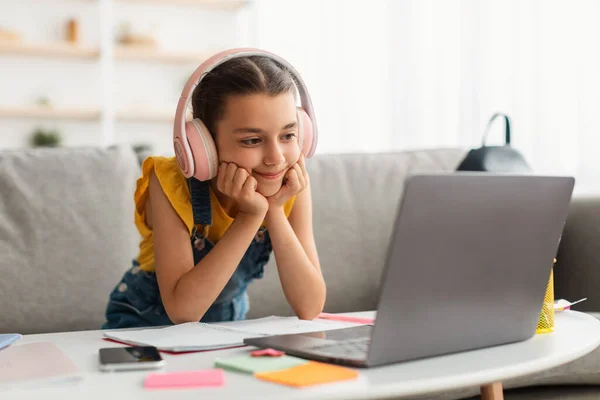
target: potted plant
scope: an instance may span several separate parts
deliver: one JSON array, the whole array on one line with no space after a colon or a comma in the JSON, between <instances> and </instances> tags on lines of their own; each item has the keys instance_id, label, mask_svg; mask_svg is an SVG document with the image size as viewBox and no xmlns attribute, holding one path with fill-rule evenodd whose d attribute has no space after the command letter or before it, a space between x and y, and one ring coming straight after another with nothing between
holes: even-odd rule
<instances>
[{"instance_id":1,"label":"potted plant","mask_svg":"<svg viewBox=\"0 0 600 400\"><path fill-rule=\"evenodd\" d=\"M30 143L32 147L56 147L60 146L61 142L61 136L59 132L54 129L36 128L32 134L30 138Z\"/></svg>"}]
</instances>

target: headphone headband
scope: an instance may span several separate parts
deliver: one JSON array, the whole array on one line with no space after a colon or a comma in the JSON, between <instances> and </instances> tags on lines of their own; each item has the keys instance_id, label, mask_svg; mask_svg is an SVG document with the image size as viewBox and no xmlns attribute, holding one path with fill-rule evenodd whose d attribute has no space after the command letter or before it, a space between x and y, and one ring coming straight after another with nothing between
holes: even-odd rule
<instances>
[{"instance_id":1,"label":"headphone headband","mask_svg":"<svg viewBox=\"0 0 600 400\"><path fill-rule=\"evenodd\" d=\"M175 115L173 136L175 141L179 138L184 150L191 159L192 153L186 136L185 121L185 112L191 100L192 93L206 75L216 67L232 59L241 57L254 56L265 56L279 63L289 70L297 83L301 101L301 105L312 121L313 131L313 143L310 154L306 157L311 157L315 149L318 135L316 121L312 104L308 91L300 75L292 65L282 58L272 53L262 50L254 48L237 48L220 52L212 56L202 63L192 74L186 83L179 99Z\"/></svg>"}]
</instances>

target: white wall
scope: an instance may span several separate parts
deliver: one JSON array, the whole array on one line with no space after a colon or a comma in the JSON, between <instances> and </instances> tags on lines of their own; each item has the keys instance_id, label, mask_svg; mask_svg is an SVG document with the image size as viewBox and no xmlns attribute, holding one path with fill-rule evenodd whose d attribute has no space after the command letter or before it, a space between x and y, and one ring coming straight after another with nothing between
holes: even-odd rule
<instances>
[{"instance_id":1,"label":"white wall","mask_svg":"<svg viewBox=\"0 0 600 400\"><path fill-rule=\"evenodd\" d=\"M367 1L363 0L256 0L255 27L256 46L268 49L284 57L298 69L310 92L314 103L319 131L318 153L389 151L392 142L392 125L400 123L393 118L391 102L391 80L389 44L389 9L388 0Z\"/></svg>"},{"instance_id":2,"label":"white wall","mask_svg":"<svg viewBox=\"0 0 600 400\"><path fill-rule=\"evenodd\" d=\"M595 115L600 106L600 79L597 72L600 64L600 39L597 22L600 18L600 1L582 0L566 6L558 0L252 0L253 6L241 13L207 11L196 7L160 6L150 3L114 4L114 24L128 18L137 22L138 30L150 29L159 21L158 37L163 47L211 53L224 48L249 44L278 53L298 68L312 94L320 133L317 152L383 151L435 147L478 147L488 118L497 111L507 112L513 119L513 143L539 173L570 174L578 177L578 188L586 186L596 190L600 169L598 153L600 121ZM99 62L8 58L0 54L0 105L26 104L46 92L60 105L97 106L105 90L101 78L104 71ZM65 21L73 15L81 19L85 43L96 44L99 38L99 3L111 0L22 0L18 2L0 0L0 26L19 28L30 40L55 40L61 35ZM174 110L181 85L196 65L168 65L118 61L115 66L113 106ZM115 141L151 142L158 153L171 153L171 123L115 123ZM99 123L47 122L65 131L68 144L103 143ZM0 147L21 146L37 122L0 120ZM493 131L489 144L501 143L500 124Z\"/></svg>"},{"instance_id":3,"label":"white wall","mask_svg":"<svg viewBox=\"0 0 600 400\"><path fill-rule=\"evenodd\" d=\"M582 0L568 3L558 0L257 0L256 22L258 44L278 52L292 62L304 75L315 101L320 131L319 152L381 151L445 147L479 148L488 119L496 112L505 112L512 117L513 146L521 151L537 173L571 175L578 179L576 190L599 192L600 160L598 156L600 120L596 115L600 105L600 38L598 24L600 17L600 1ZM502 144L502 124L498 123L491 132L488 144ZM290 20L298 24L290 29Z\"/></svg>"},{"instance_id":4,"label":"white wall","mask_svg":"<svg viewBox=\"0 0 600 400\"><path fill-rule=\"evenodd\" d=\"M89 60L31 57L0 54L0 106L32 106L40 95L49 97L55 107L80 108L105 108L102 98L103 68L100 60ZM229 47L245 45L248 37L247 20L248 11L209 10L193 6L175 6L140 2L129 4L114 2L112 8L114 33L122 21L131 21L133 29L142 32L154 31L161 48L172 51L179 50L189 52L211 53ZM0 28L18 29L24 41L33 42L55 42L64 38L66 21L73 17L79 19L82 45L99 46L101 35L100 4L96 1L54 0L20 0L16 1L0 1ZM116 111L125 108L148 109L174 112L181 88L197 64L172 64L156 62L121 61L115 61L113 86L114 90L113 105ZM102 145L104 141L100 121L26 120L0 118L0 148L12 148L27 145L29 133L37 126L56 128L63 133L65 145ZM171 144L172 122L150 123L115 121L115 142L152 143L158 153L172 153Z\"/></svg>"}]
</instances>

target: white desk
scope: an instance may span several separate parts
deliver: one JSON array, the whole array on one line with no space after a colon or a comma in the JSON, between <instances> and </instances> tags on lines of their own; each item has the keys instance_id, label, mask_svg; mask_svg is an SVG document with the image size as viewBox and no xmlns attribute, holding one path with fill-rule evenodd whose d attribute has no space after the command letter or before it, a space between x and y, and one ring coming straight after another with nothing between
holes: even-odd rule
<instances>
[{"instance_id":1,"label":"white desk","mask_svg":"<svg viewBox=\"0 0 600 400\"><path fill-rule=\"evenodd\" d=\"M84 378L77 382L55 384L41 388L12 390L8 393L0 392L0 398L57 400L67 398L79 398L87 400L138 399L190 399L209 398L246 399L251 398L274 399L341 399L374 398L424 394L466 387L479 386L544 370L570 362L594 350L600 343L600 321L586 314L570 311L556 315L556 329L555 333L538 335L524 342L370 369L360 369L360 379L351 382L331 384L306 389L296 389L258 380L248 375L226 372L226 386L219 388L197 389L158 390L152 391L143 389L142 382L148 372L133 372L103 373L98 371L98 348L120 346L101 340L102 331L94 331L24 336L17 344L45 341L51 341L70 356L85 373ZM247 352L248 348L235 349L180 355L163 355L167 362L166 371L207 369L213 367L213 358ZM362 316L374 315L367 313L356 313Z\"/></svg>"}]
</instances>

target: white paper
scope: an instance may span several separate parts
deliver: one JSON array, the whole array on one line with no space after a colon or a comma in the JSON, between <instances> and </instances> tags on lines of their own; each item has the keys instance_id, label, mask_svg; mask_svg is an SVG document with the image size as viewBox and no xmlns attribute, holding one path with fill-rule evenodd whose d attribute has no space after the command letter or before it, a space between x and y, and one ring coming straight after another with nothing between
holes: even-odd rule
<instances>
[{"instance_id":1,"label":"white paper","mask_svg":"<svg viewBox=\"0 0 600 400\"><path fill-rule=\"evenodd\" d=\"M266 335L273 335L290 334L312 332L331 330L358 326L362 324L339 321L318 319L312 320L301 320L295 317L291 317L287 318L283 317L276 317L276 319L269 319L256 324L249 324L243 327L244 331L251 333L256 333Z\"/></svg>"},{"instance_id":2,"label":"white paper","mask_svg":"<svg viewBox=\"0 0 600 400\"><path fill-rule=\"evenodd\" d=\"M105 336L118 341L136 345L151 345L163 350L175 351L204 350L238 346L243 345L243 339L260 336L302 333L339 329L357 326L361 324L338 321L317 319L312 321L302 320L295 317L280 317L273 316L259 319L229 322L216 324L188 323L157 329L147 329L131 331L108 331L104 333Z\"/></svg>"}]
</instances>

